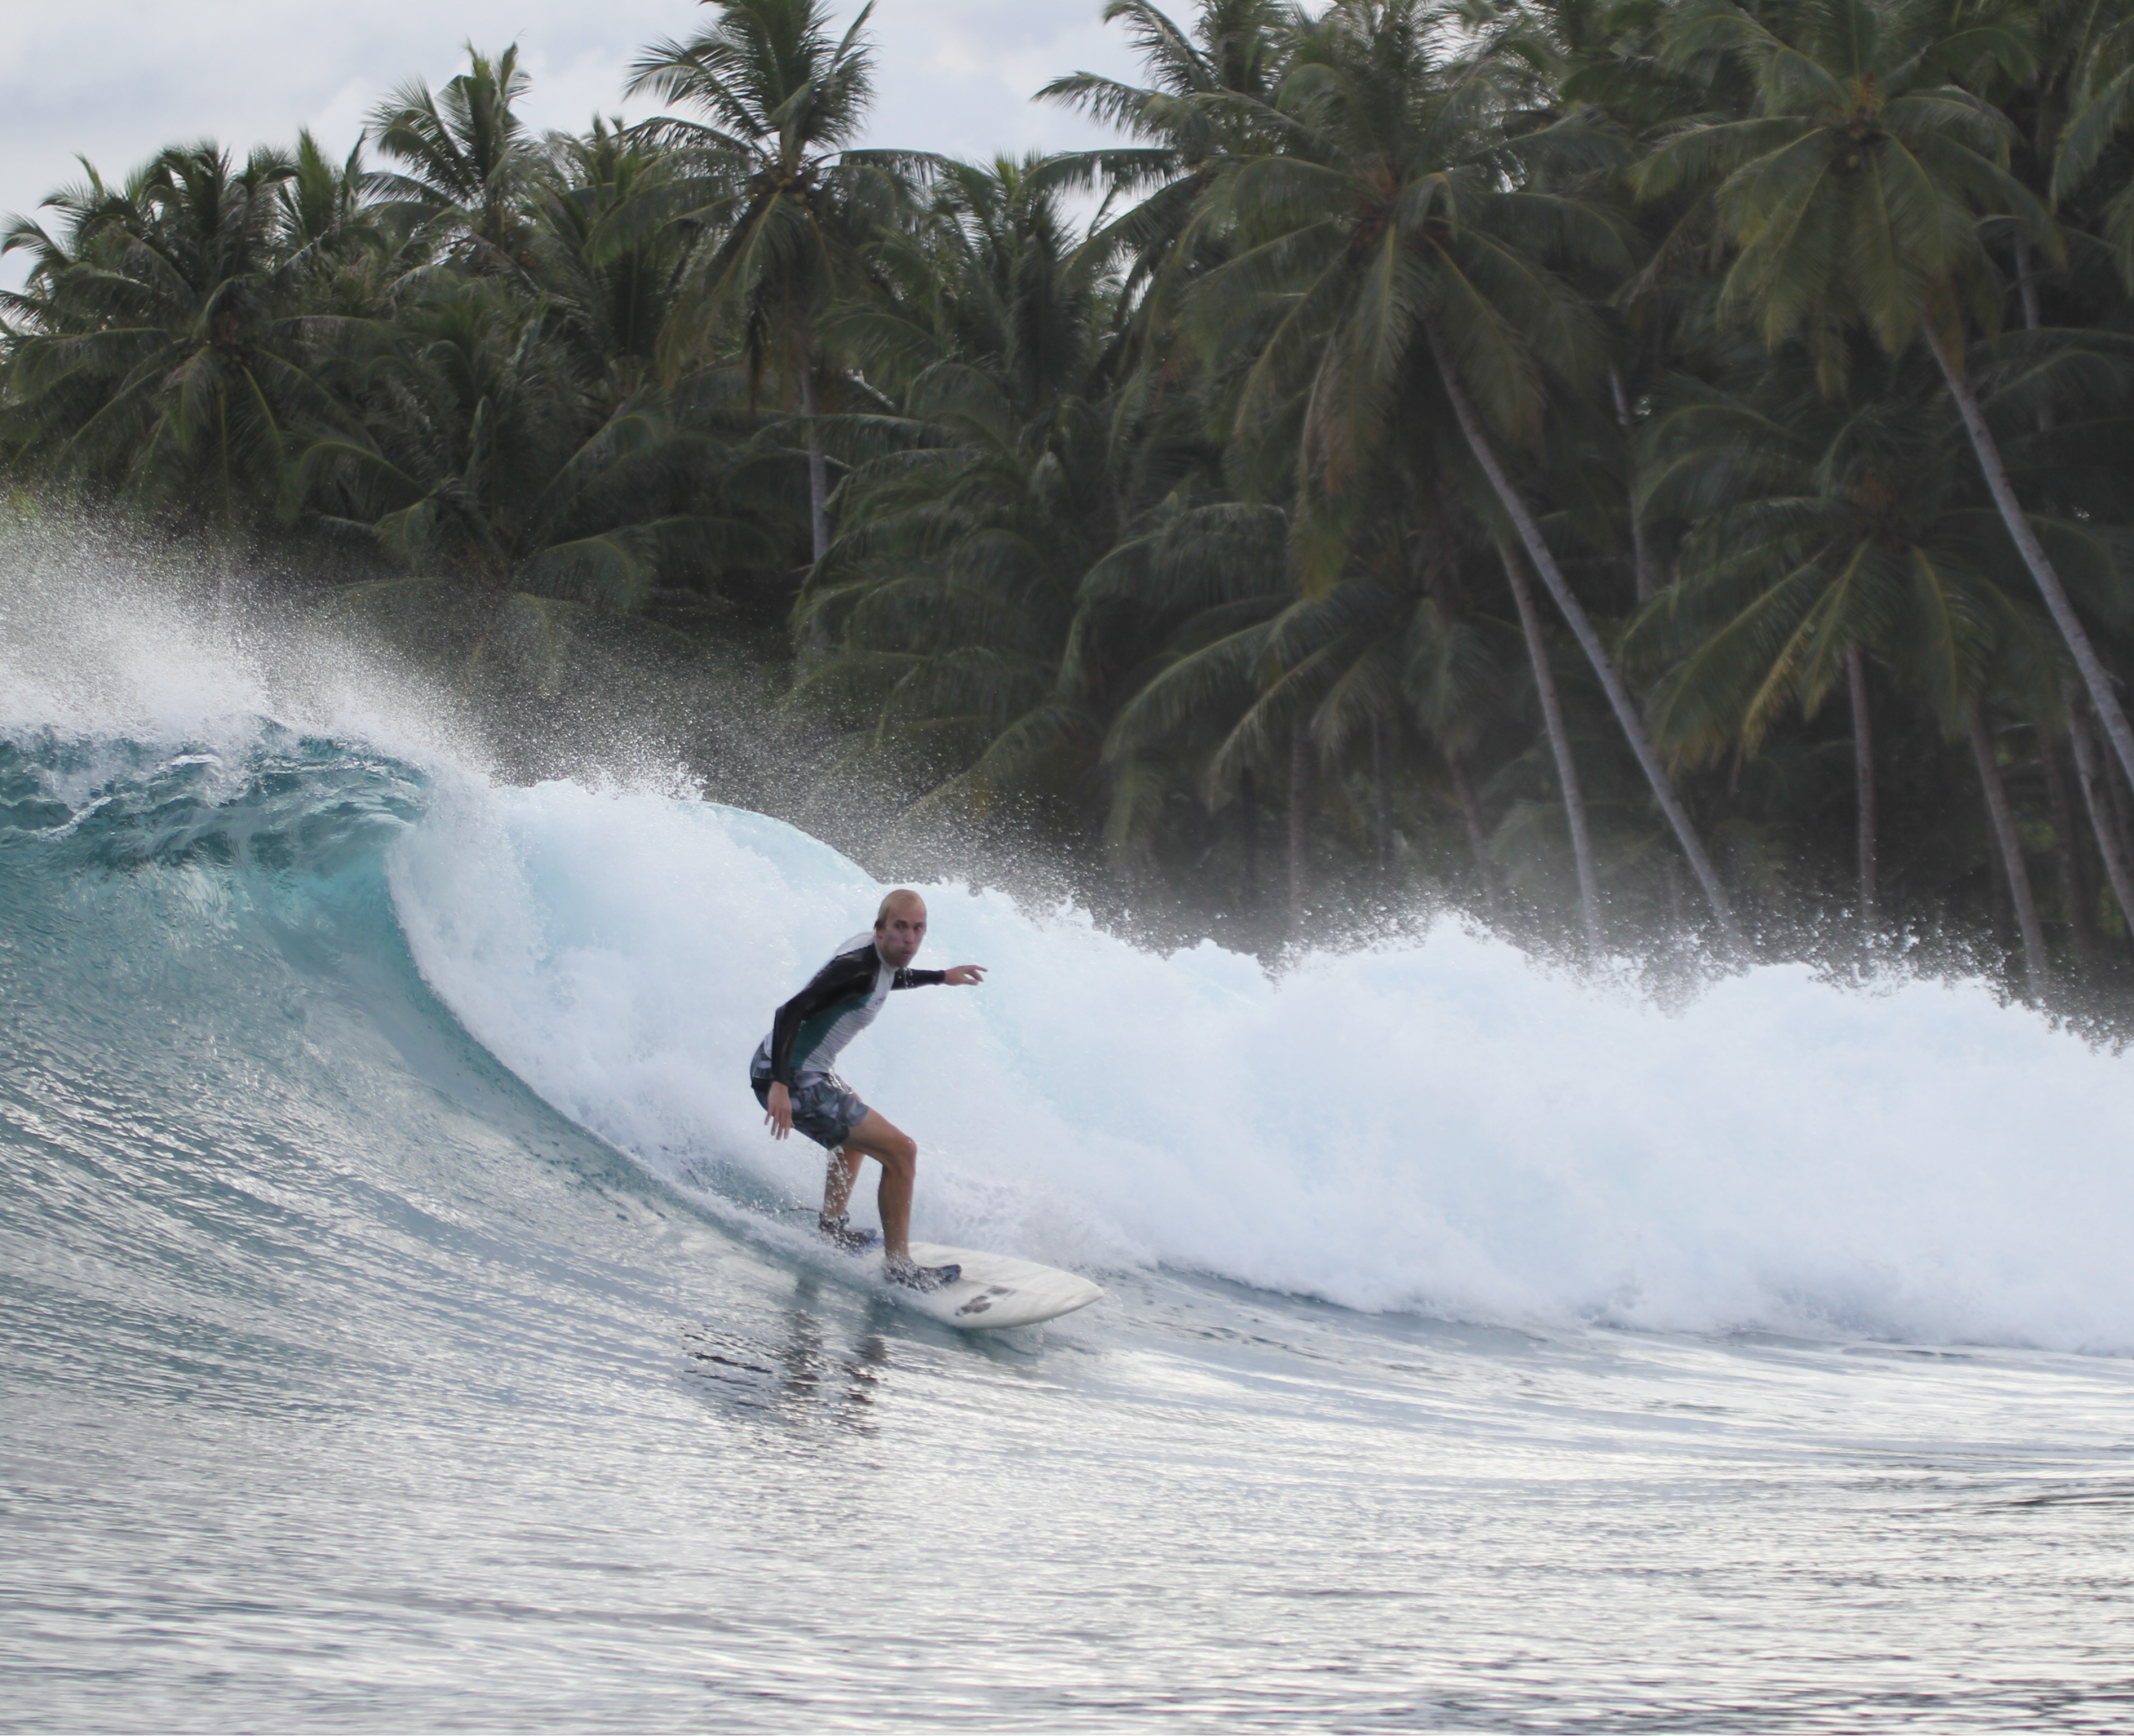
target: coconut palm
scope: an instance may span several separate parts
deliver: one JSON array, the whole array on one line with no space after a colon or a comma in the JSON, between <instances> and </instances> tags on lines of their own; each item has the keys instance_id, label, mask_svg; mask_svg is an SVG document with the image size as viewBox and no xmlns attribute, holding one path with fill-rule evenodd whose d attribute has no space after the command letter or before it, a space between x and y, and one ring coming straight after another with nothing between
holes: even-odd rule
<instances>
[{"instance_id":1,"label":"coconut palm","mask_svg":"<svg viewBox=\"0 0 2134 1736\"><path fill-rule=\"evenodd\" d=\"M360 407L356 427L308 447L300 472L321 522L373 538L408 575L371 584L350 595L350 604L389 613L435 609L461 597L468 667L476 668L498 644L514 645L538 681L553 682L571 610L589 607L625 614L643 605L666 569L700 567L749 543L756 532L710 512L717 452L702 440L683 438L656 387L607 406L581 392L554 317L494 278L471 277L424 300L393 326L360 333L341 364L341 387Z\"/></svg>"},{"instance_id":2,"label":"coconut palm","mask_svg":"<svg viewBox=\"0 0 2134 1736\"><path fill-rule=\"evenodd\" d=\"M365 188L387 210L437 236L479 270L507 270L523 266L529 229L523 198L538 159L537 144L514 108L530 88L515 43L493 57L468 46L469 68L435 94L419 79L403 84L373 109L367 128L380 154L401 166L373 172Z\"/></svg>"},{"instance_id":3,"label":"coconut palm","mask_svg":"<svg viewBox=\"0 0 2134 1736\"><path fill-rule=\"evenodd\" d=\"M309 128L300 131L289 176L278 190L283 239L292 248L328 248L357 239L367 233L374 217L365 195L365 176L360 141L338 165L329 157Z\"/></svg>"},{"instance_id":4,"label":"coconut palm","mask_svg":"<svg viewBox=\"0 0 2134 1736\"><path fill-rule=\"evenodd\" d=\"M46 201L65 219L56 232L18 218L0 249L31 254L28 282L5 302L16 329L7 357L8 414L17 448L52 466L156 507L171 508L232 533L268 522L282 504L289 443L303 432L334 425L336 409L311 375L304 337L307 312L297 297L303 263L284 244L282 197L297 169L284 152L256 150L241 165L213 143L164 151L119 188L94 174Z\"/></svg>"},{"instance_id":5,"label":"coconut palm","mask_svg":"<svg viewBox=\"0 0 2134 1736\"><path fill-rule=\"evenodd\" d=\"M2087 184L2101 185L2104 197L2101 225L2123 281L2134 285L2134 186L2125 178L2123 156L2114 175L2099 173L2134 120L2134 11L2122 0L2105 0L2068 9L2073 15L2053 22L2069 26L2052 33L2065 64L2067 114L2052 144L2050 192L2056 201L2069 201Z\"/></svg>"},{"instance_id":6,"label":"coconut palm","mask_svg":"<svg viewBox=\"0 0 2134 1736\"><path fill-rule=\"evenodd\" d=\"M1101 732L1074 650L1077 588L1119 526L1110 431L1098 407L1108 306L1098 255L1066 225L1040 162L943 166L931 213L883 243L881 292L840 316L838 338L901 395L900 413L844 417L842 435L858 462L838 493L843 526L810 578L795 617L804 643L828 648L811 658L797 696L868 720L870 751L891 751L919 769L929 803L988 803L1026 776L1065 792L1088 765Z\"/></svg>"},{"instance_id":7,"label":"coconut palm","mask_svg":"<svg viewBox=\"0 0 2134 1736\"><path fill-rule=\"evenodd\" d=\"M1847 334L1862 328L1889 353L1922 340L1940 371L2001 521L2043 598L2128 777L2134 779L2134 731L2062 578L2019 499L1967 367L1967 325L1994 330L2001 301L1977 221L1984 214L2011 215L2041 244L2059 243L2042 205L2001 162L2011 128L2004 115L1954 80L1981 65L2007 75L2028 70L2031 51L2014 18L1988 11L1958 20L1934 0L1806 0L1754 16L1725 0L1690 0L1677 13L1672 41L1678 58L1723 53L1754 76L1757 107L1750 118L1695 123L1664 142L1638 171L1641 193L1653 198L1687 184L1710 186L1717 217L1736 251L1718 287L1721 308L1750 323L1773 346L1798 333L1812 348L1827 386L1835 388L1844 370Z\"/></svg>"},{"instance_id":8,"label":"coconut palm","mask_svg":"<svg viewBox=\"0 0 2134 1736\"><path fill-rule=\"evenodd\" d=\"M1851 710L1856 803L1856 916L1866 935L1876 930L1878 845L1869 649L1919 629L1947 644L1951 566L1967 572L1977 523L1951 517L1946 476L1935 466L1948 456L1915 385L1909 396L1888 390L1889 380L1844 400L1823 397L1794 369L1755 369L1743 393L1695 391L1658 416L1644 442L1649 473L1639 516L1689 520L1671 586L1633 628L1625 651L1648 655L1671 645L1679 654L1654 694L1653 721L1659 744L1694 762L1732 751L1753 755L1787 706L1812 717L1841 682ZM1908 600L1943 610L1939 620L1906 615Z\"/></svg>"},{"instance_id":9,"label":"coconut palm","mask_svg":"<svg viewBox=\"0 0 2134 1736\"><path fill-rule=\"evenodd\" d=\"M995 379L959 361L930 369L910 389L900 421L910 442L859 465L838 491L844 524L804 592L797 620L805 640L826 644L795 687L797 702L833 708L867 727L864 745L915 772L929 808L955 802L983 812L1018 788L1067 796L1094 751L1099 726L1077 683L1070 639L1079 580L1111 540L1115 521L1104 422L1084 399L1069 398L1031 421Z\"/></svg>"},{"instance_id":10,"label":"coconut palm","mask_svg":"<svg viewBox=\"0 0 2134 1736\"><path fill-rule=\"evenodd\" d=\"M529 273L564 317L564 330L586 385L609 403L618 402L659 383L661 350L686 307L688 234L675 220L688 206L692 189L671 154L659 152L641 137L597 119L587 135L552 138L546 160L532 176L529 209L534 219Z\"/></svg>"},{"instance_id":11,"label":"coconut palm","mask_svg":"<svg viewBox=\"0 0 2134 1736\"><path fill-rule=\"evenodd\" d=\"M1354 739L1370 741L1374 842L1383 874L1391 793L1387 738L1420 738L1436 750L1465 828L1480 904L1496 914L1493 852L1465 764L1509 682L1495 646L1468 614L1457 570L1463 552L1433 526L1422 536L1402 537L1393 514L1370 560L1321 596L1299 596L1286 559L1287 514L1272 508L1167 501L1142 530L1108 552L1083 581L1085 607L1132 610L1141 639L1151 649L1108 733L1105 757L1118 770L1108 833L1116 846L1154 827L1161 790L1180 769L1189 770L1210 810L1238 800L1245 806L1248 848L1260 769L1288 763L1293 931L1306 865L1301 846L1311 775L1297 760L1306 748L1334 762Z\"/></svg>"},{"instance_id":12,"label":"coconut palm","mask_svg":"<svg viewBox=\"0 0 2134 1736\"><path fill-rule=\"evenodd\" d=\"M1294 935L1302 919L1312 785L1313 722L1341 678L1398 629L1398 608L1384 586L1349 586L1324 599L1300 598L1288 573L1285 547L1288 515L1275 509L1174 498L1165 500L1088 571L1079 599L1085 620L1124 620L1146 649L1106 736L1103 755L1113 776L1107 841L1115 851L1147 842L1171 786L1185 773L1210 812L1239 797L1245 807L1248 899L1256 897L1257 801L1263 769L1282 768L1288 784L1289 930Z\"/></svg>"},{"instance_id":13,"label":"coconut palm","mask_svg":"<svg viewBox=\"0 0 2134 1736\"><path fill-rule=\"evenodd\" d=\"M1278 146L1286 130L1272 105L1293 32L1293 9L1274 0L1200 0L1190 27L1182 27L1147 0L1107 0L1103 22L1124 23L1144 65L1146 83L1137 85L1085 71L1048 83L1036 95L1117 127L1141 142L1135 147L1076 153L1062 160L1084 184L1102 186L1127 206L1098 225L1098 243L1127 261L1126 282L1132 288L1157 279L1179 256L1176 245L1191 221L1199 198L1223 162Z\"/></svg>"},{"instance_id":14,"label":"coconut palm","mask_svg":"<svg viewBox=\"0 0 2134 1736\"><path fill-rule=\"evenodd\" d=\"M1226 169L1203 220L1224 226L1236 253L1194 292L1202 330L1243 358L1234 424L1266 487L1293 465L1300 499L1300 547L1308 571L1332 569L1354 531L1353 516L1395 424L1426 394L1444 403L1514 536L1573 629L1726 936L1739 938L1726 892L1649 740L1637 707L1497 446L1534 440L1549 402L1548 380L1590 380L1600 355L1600 332L1586 301L1557 265L1590 272L1621 272L1629 260L1621 229L1566 185L1615 159L1615 138L1576 118L1514 134L1503 123L1518 86L1499 60L1448 58L1449 20L1413 0L1343 0L1299 35L1278 107L1296 136L1292 147Z\"/></svg>"},{"instance_id":15,"label":"coconut palm","mask_svg":"<svg viewBox=\"0 0 2134 1736\"><path fill-rule=\"evenodd\" d=\"M2034 716L2051 714L2050 645L2014 594L1994 512L1967 493L1952 447L1957 432L1935 412L1938 379L1900 358L1853 368L1844 398L1824 397L1806 365L1760 369L1745 396L1702 392L1660 416L1648 443L1652 473L1644 509L1656 518L1687 518L1673 583L1635 624L1628 648L1634 655L1672 651L1674 659L1653 692L1654 729L1663 745L1692 760L1754 752L1789 708L1810 716L1841 687L1851 702L1857 809L1858 918L1870 933L1876 926L1877 854L1873 735L1866 691L1871 654L1900 688L1970 741L1992 815L2006 808L1994 757L1978 759L1979 697L1991 684L2028 686ZM2078 520L2041 521L2061 563L2103 590L2119 570L2117 539ZM1996 833L2028 941L2038 930L2027 873L1996 821ZM2042 993L2042 952L2030 949L2030 972Z\"/></svg>"},{"instance_id":16,"label":"coconut palm","mask_svg":"<svg viewBox=\"0 0 2134 1736\"><path fill-rule=\"evenodd\" d=\"M894 201L896 157L852 150L871 95L871 51L863 33L873 8L864 5L842 36L833 34L825 0L709 0L717 20L692 39L655 43L634 63L629 89L700 110L708 123L666 119L648 125L647 136L696 152L703 167L701 240L691 268L699 309L693 327L677 326L664 361L671 374L701 350L723 321L737 323L752 382L771 372L794 392L806 423L812 559L819 562L829 551L828 472L818 423L823 366L818 327L840 293L850 287L871 219Z\"/></svg>"}]
</instances>

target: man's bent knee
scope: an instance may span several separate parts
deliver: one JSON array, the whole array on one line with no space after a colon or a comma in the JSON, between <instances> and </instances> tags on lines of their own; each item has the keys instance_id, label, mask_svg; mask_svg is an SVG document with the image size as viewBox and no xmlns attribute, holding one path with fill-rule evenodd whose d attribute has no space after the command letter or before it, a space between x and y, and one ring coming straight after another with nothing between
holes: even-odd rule
<instances>
[{"instance_id":1,"label":"man's bent knee","mask_svg":"<svg viewBox=\"0 0 2134 1736\"><path fill-rule=\"evenodd\" d=\"M909 1173L915 1170L918 1148L915 1140L899 1130L885 1126L857 1143L867 1155L874 1156L886 1167Z\"/></svg>"}]
</instances>

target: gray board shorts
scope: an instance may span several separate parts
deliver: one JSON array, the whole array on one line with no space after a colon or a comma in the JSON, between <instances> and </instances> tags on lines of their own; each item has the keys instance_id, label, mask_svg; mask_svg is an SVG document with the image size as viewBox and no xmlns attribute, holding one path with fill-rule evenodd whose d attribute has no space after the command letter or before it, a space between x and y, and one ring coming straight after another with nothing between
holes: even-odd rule
<instances>
[{"instance_id":1,"label":"gray board shorts","mask_svg":"<svg viewBox=\"0 0 2134 1736\"><path fill-rule=\"evenodd\" d=\"M853 1129L867 1116L869 1107L834 1073L804 1074L789 1087L794 1127L808 1137L832 1151L841 1148ZM751 1075L751 1085L759 1102L767 1109L770 1078Z\"/></svg>"}]
</instances>

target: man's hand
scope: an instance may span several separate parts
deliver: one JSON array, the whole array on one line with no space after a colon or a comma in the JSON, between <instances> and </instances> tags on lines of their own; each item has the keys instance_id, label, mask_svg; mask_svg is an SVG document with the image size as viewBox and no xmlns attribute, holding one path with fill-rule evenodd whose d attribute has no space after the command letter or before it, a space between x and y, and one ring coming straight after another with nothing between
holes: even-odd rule
<instances>
[{"instance_id":1,"label":"man's hand","mask_svg":"<svg viewBox=\"0 0 2134 1736\"><path fill-rule=\"evenodd\" d=\"M966 964L950 967L943 973L945 986L972 986L982 982L987 967Z\"/></svg>"},{"instance_id":2,"label":"man's hand","mask_svg":"<svg viewBox=\"0 0 2134 1736\"><path fill-rule=\"evenodd\" d=\"M774 1139L783 1140L791 1132L792 1117L789 1090L783 1083L773 1083L767 1093L766 1123L770 1126Z\"/></svg>"}]
</instances>

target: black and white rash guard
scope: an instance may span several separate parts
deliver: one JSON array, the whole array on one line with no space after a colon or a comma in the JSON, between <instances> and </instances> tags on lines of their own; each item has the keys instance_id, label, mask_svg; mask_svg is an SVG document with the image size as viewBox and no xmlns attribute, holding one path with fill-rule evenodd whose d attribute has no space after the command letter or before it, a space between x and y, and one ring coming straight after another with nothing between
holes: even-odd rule
<instances>
[{"instance_id":1,"label":"black and white rash guard","mask_svg":"<svg viewBox=\"0 0 2134 1736\"><path fill-rule=\"evenodd\" d=\"M751 1077L792 1087L798 1078L830 1073L842 1048L875 1020L891 991L943 983L944 972L892 968L880 956L871 930L846 943L797 995L778 1009L771 1033L763 1040L751 1063Z\"/></svg>"}]
</instances>

